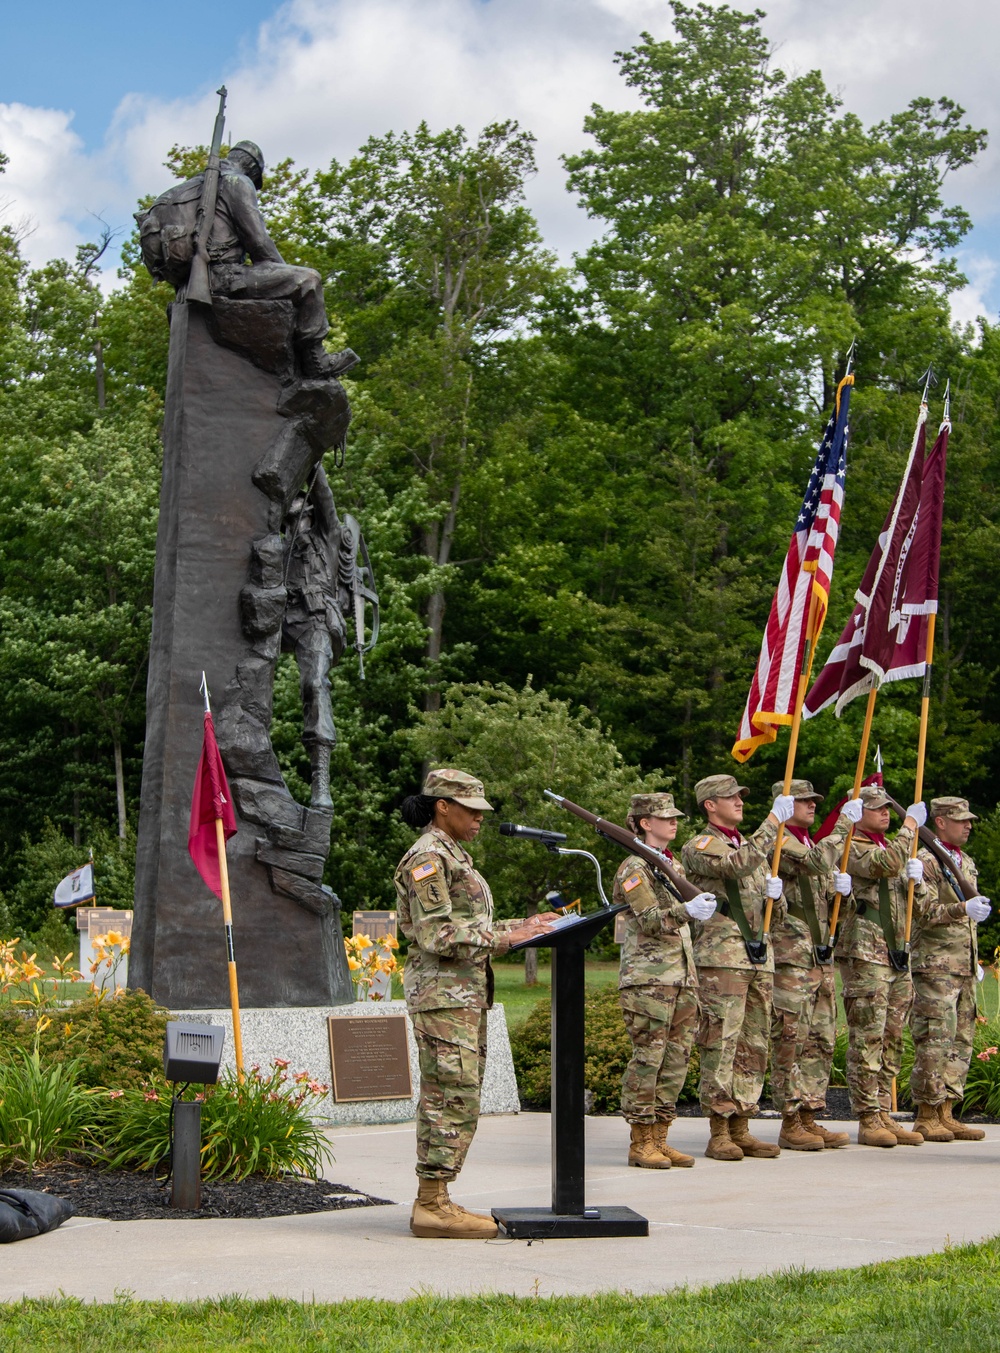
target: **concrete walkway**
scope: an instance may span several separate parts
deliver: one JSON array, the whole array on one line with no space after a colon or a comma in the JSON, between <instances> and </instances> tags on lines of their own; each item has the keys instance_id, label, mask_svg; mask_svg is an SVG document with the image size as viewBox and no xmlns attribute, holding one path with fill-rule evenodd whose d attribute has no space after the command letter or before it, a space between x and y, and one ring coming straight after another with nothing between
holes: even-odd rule
<instances>
[{"instance_id":1,"label":"concrete walkway","mask_svg":"<svg viewBox=\"0 0 1000 1353\"><path fill-rule=\"evenodd\" d=\"M651 1219L649 1239L459 1242L415 1240L406 1229L414 1188L414 1126L335 1129L329 1178L400 1202L395 1206L255 1221L200 1220L113 1222L74 1219L52 1235L4 1247L0 1254L0 1300L63 1293L106 1302L124 1290L139 1298L196 1299L230 1293L328 1301L349 1297L405 1298L416 1293L586 1294L611 1289L653 1294L680 1283L700 1285L792 1267L825 1268L860 1265L980 1239L999 1230L994 1202L1000 1183L1000 1127L988 1127L985 1142L878 1149L851 1147L820 1153L783 1153L779 1160L724 1163L703 1159L707 1121L681 1118L671 1131L672 1143L697 1155L695 1169L655 1172L626 1168L627 1129L620 1119L588 1119L588 1205L628 1204ZM502 1203L544 1206L549 1204L549 1117L539 1113L484 1118L454 1197L481 1211ZM758 1135L776 1141L778 1122L757 1120Z\"/></svg>"}]
</instances>

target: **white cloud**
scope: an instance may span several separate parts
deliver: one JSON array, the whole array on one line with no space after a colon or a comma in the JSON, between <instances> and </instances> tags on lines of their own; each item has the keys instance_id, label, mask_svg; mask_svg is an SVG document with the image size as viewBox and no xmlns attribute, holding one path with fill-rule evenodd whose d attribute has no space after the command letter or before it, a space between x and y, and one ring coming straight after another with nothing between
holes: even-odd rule
<instances>
[{"instance_id":1,"label":"white cloud","mask_svg":"<svg viewBox=\"0 0 1000 1353\"><path fill-rule=\"evenodd\" d=\"M968 285L951 297L951 312L953 321L961 325L974 324L982 316L995 320L996 304L988 303L987 296L995 294L1000 266L996 258L971 250L962 251L958 254L958 261L968 280Z\"/></svg>"},{"instance_id":2,"label":"white cloud","mask_svg":"<svg viewBox=\"0 0 1000 1353\"><path fill-rule=\"evenodd\" d=\"M615 107L635 106L635 96L619 77L612 54L635 43L643 29L669 37L670 10L657 0L335 0L287 0L264 25L234 68L219 71L229 87L229 131L258 140L272 160L288 155L313 168L347 157L370 135L413 127L423 117L435 130L460 122L473 133L487 122L512 116L536 134L539 172L528 190L545 239L565 257L591 240L597 230L566 191L559 156L587 144L581 125L592 101ZM786 71L819 67L850 108L869 121L888 115L919 95L950 95L965 105L975 125L1000 126L1000 95L991 61L1000 15L990 0L967 0L949 9L944 31L939 7L926 0L843 0L831 10L811 0L772 0L764 26ZM214 118L216 96L210 89L166 101L124 93L102 147L86 153L65 112L0 105L0 145L11 155L11 167L0 185L16 214L33 216L39 225L26 248L35 263L58 252L71 256L76 243L95 234L88 212L106 213L116 226L126 229L137 196L167 186L162 161L171 143L206 141ZM1000 145L948 184L949 198L967 204L977 220L988 223L1000 193ZM1000 281L981 272L980 296Z\"/></svg>"}]
</instances>

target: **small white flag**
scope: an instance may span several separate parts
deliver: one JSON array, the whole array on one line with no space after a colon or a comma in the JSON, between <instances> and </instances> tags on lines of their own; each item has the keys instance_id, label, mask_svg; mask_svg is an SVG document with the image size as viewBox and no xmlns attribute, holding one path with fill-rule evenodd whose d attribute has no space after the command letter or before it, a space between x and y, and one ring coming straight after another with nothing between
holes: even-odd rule
<instances>
[{"instance_id":1,"label":"small white flag","mask_svg":"<svg viewBox=\"0 0 1000 1353\"><path fill-rule=\"evenodd\" d=\"M95 896L92 864L89 863L67 875L56 887L53 898L54 905L58 908L69 908L93 900Z\"/></svg>"}]
</instances>

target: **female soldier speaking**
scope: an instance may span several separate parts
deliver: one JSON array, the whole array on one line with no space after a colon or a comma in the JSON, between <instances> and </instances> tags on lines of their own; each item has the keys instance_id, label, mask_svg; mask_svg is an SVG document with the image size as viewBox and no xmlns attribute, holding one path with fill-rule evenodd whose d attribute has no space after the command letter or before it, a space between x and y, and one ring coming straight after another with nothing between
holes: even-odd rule
<instances>
[{"instance_id":1,"label":"female soldier speaking","mask_svg":"<svg viewBox=\"0 0 1000 1353\"><path fill-rule=\"evenodd\" d=\"M486 1011L492 1006L493 976L489 957L507 952L512 943L545 929L555 917L551 915L520 922L494 923L492 892L462 844L477 837L485 811L492 811L481 781L457 769L438 769L427 774L421 793L405 800L400 809L406 824L423 833L404 855L394 876L401 930L410 942L402 981L419 1053L420 1092L416 1118L418 1194L411 1214L410 1229L418 1237L489 1239L498 1233L493 1218L465 1210L450 1200L447 1185L459 1175L478 1124L481 1085L486 1056Z\"/></svg>"}]
</instances>

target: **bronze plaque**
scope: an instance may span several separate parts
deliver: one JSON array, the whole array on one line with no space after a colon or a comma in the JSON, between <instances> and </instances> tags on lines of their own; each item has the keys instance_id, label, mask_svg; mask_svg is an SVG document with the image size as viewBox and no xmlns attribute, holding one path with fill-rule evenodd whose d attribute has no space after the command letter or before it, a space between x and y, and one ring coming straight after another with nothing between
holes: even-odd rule
<instances>
[{"instance_id":1,"label":"bronze plaque","mask_svg":"<svg viewBox=\"0 0 1000 1353\"><path fill-rule=\"evenodd\" d=\"M329 1016L328 1023L331 1056L333 1097L335 1102L346 1102L412 1098L412 1087L405 1014L362 1016Z\"/></svg>"},{"instance_id":2,"label":"bronze plaque","mask_svg":"<svg viewBox=\"0 0 1000 1353\"><path fill-rule=\"evenodd\" d=\"M363 934L374 941L378 941L386 936L397 937L397 911L369 910L369 911L353 911L353 921L352 936Z\"/></svg>"}]
</instances>

